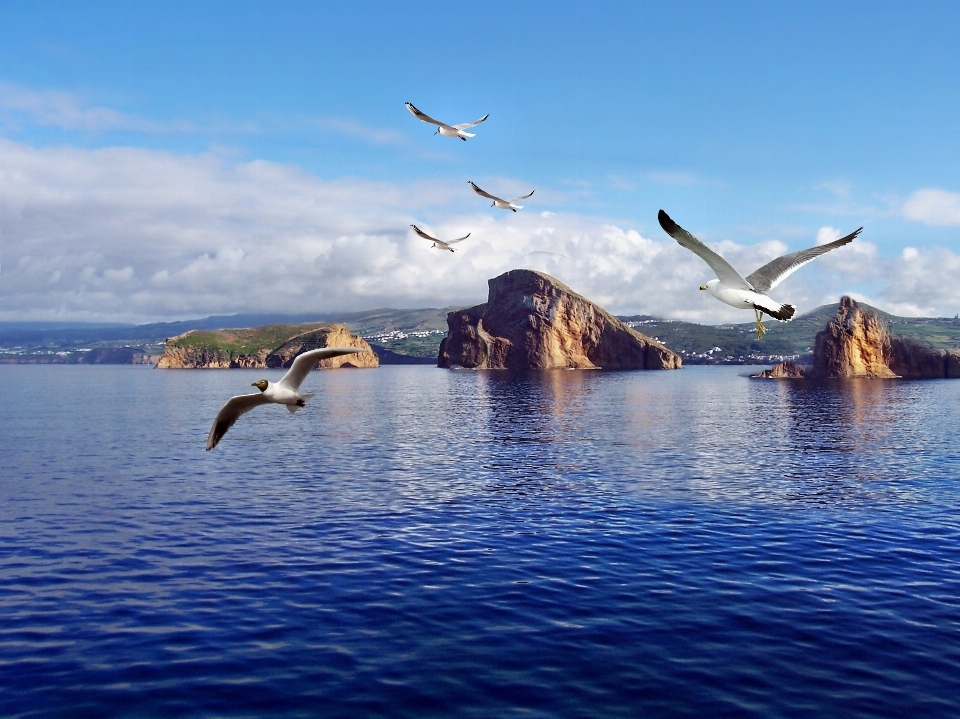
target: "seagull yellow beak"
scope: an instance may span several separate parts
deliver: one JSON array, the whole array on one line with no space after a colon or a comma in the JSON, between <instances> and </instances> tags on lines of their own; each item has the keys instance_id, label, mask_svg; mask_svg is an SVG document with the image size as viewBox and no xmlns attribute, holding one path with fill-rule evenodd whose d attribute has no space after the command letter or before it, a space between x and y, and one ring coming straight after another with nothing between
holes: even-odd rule
<instances>
[{"instance_id":1,"label":"seagull yellow beak","mask_svg":"<svg viewBox=\"0 0 960 719\"><path fill-rule=\"evenodd\" d=\"M698 288L701 290L707 290L707 289L706 285L702 285Z\"/></svg>"}]
</instances>

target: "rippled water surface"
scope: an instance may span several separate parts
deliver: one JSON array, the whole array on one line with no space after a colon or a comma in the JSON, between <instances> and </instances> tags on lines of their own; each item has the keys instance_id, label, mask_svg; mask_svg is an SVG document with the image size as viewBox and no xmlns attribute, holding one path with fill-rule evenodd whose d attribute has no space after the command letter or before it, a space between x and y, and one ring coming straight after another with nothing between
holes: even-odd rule
<instances>
[{"instance_id":1,"label":"rippled water surface","mask_svg":"<svg viewBox=\"0 0 960 719\"><path fill-rule=\"evenodd\" d=\"M748 380L739 368L687 368L679 372L553 372L519 375L403 367L313 372L303 387L318 394L299 414L264 406L241 419L215 451L204 452L205 436L221 403L269 371L160 371L136 367L0 366L0 716L665 717L958 716L960 704L960 381L854 382L826 385Z\"/></svg>"}]
</instances>

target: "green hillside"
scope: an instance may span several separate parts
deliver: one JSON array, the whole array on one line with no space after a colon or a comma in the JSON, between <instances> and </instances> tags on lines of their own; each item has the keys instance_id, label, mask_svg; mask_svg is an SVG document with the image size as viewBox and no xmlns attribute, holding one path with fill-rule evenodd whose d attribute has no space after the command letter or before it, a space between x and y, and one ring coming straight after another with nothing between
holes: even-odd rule
<instances>
[{"instance_id":1,"label":"green hillside","mask_svg":"<svg viewBox=\"0 0 960 719\"><path fill-rule=\"evenodd\" d=\"M231 356L254 354L264 348L277 348L292 337L317 327L318 323L306 323L304 324L277 324L260 327L241 329L197 330L168 342L169 346L188 347L209 350L219 350Z\"/></svg>"},{"instance_id":2,"label":"green hillside","mask_svg":"<svg viewBox=\"0 0 960 719\"><path fill-rule=\"evenodd\" d=\"M210 317L193 321L135 326L95 325L84 324L0 323L0 362L38 361L76 363L112 356L107 350L122 348L136 354L156 355L162 352L164 339L193 329L197 331L180 341L196 346L207 341L227 351L244 354L252 348L265 346L276 340L325 323L342 323L372 344L405 356L435 359L447 330L446 317L455 308L383 309L352 313L322 313L315 315L241 315ZM687 364L746 363L764 364L786 360L801 361L811 353L815 337L836 314L838 304L821 306L786 323L767 319L768 334L758 343L753 322L713 326L642 316L619 317L641 333L654 337L682 355ZM960 318L900 318L864 304L860 305L883 316L893 333L936 348L960 350Z\"/></svg>"},{"instance_id":3,"label":"green hillside","mask_svg":"<svg viewBox=\"0 0 960 719\"><path fill-rule=\"evenodd\" d=\"M818 307L785 323L766 318L764 323L769 330L761 342L756 339L754 322L716 326L666 320L644 316L619 317L640 332L656 338L681 355L688 364L744 363L766 363L788 360L801 361L812 353L815 337L835 317L839 303ZM895 316L860 302L862 308L876 313L886 320L892 333L919 342L936 349L949 349L960 350L960 318L907 318Z\"/></svg>"}]
</instances>

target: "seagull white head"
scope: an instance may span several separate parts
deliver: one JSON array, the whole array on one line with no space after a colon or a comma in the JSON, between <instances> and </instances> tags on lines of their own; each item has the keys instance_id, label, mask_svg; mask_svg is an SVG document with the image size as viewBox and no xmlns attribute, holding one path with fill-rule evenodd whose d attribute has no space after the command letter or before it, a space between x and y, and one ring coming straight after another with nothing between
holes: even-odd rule
<instances>
[{"instance_id":1,"label":"seagull white head","mask_svg":"<svg viewBox=\"0 0 960 719\"><path fill-rule=\"evenodd\" d=\"M701 290L705 290L711 292L711 294L715 294L715 289L721 280L717 279L712 279L698 288Z\"/></svg>"}]
</instances>

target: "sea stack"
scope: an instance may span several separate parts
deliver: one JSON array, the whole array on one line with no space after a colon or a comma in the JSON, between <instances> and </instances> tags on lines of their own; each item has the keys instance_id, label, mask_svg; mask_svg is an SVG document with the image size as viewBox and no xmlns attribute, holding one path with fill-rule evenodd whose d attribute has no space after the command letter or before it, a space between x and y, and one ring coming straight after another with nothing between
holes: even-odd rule
<instances>
[{"instance_id":1,"label":"sea stack","mask_svg":"<svg viewBox=\"0 0 960 719\"><path fill-rule=\"evenodd\" d=\"M489 295L486 303L448 314L448 335L440 345L438 366L448 368L499 369L680 369L682 358L657 341L637 332L551 276L534 270L516 269L489 280Z\"/></svg>"},{"instance_id":2,"label":"sea stack","mask_svg":"<svg viewBox=\"0 0 960 719\"><path fill-rule=\"evenodd\" d=\"M960 352L932 349L910 340L893 335L882 317L860 307L851 297L843 296L836 315L826 327L816 335L812 367L803 368L785 363L763 372L754 377L782 379L908 378L915 379L960 378Z\"/></svg>"}]
</instances>

